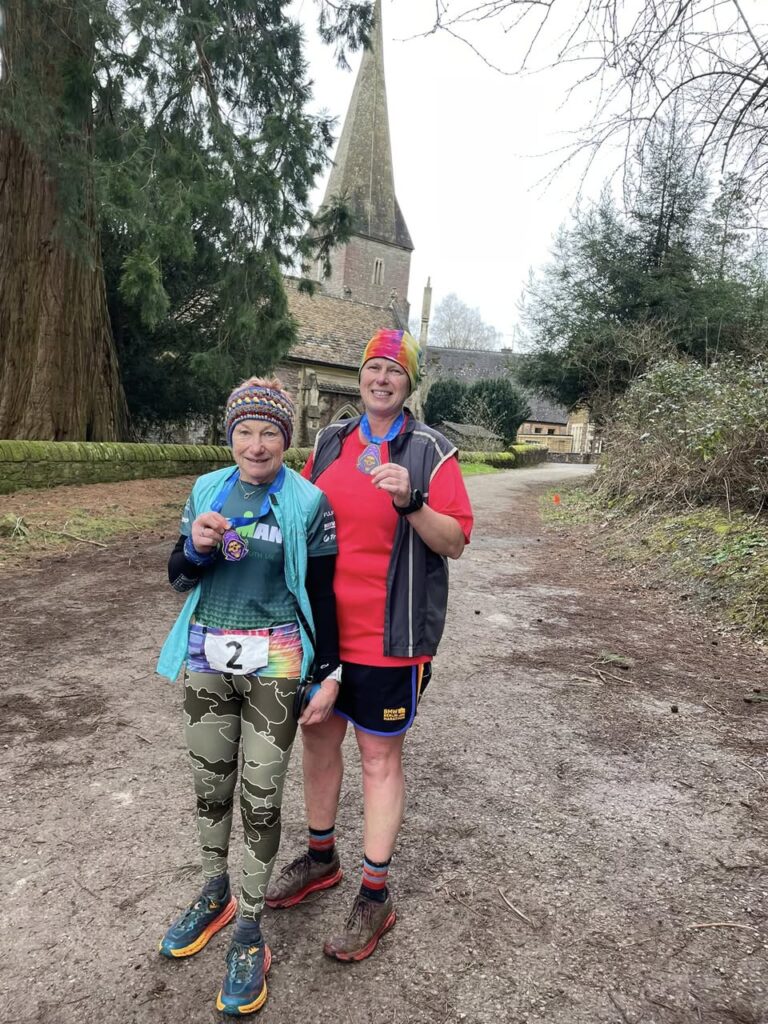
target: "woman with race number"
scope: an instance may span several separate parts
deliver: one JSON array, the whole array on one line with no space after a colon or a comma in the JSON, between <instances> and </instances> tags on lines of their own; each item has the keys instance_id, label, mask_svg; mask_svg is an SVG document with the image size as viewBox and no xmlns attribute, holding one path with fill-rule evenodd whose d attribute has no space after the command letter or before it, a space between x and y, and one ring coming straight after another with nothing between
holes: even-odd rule
<instances>
[{"instance_id":1,"label":"woman with race number","mask_svg":"<svg viewBox=\"0 0 768 1024\"><path fill-rule=\"evenodd\" d=\"M203 874L203 890L170 926L159 944L160 954L172 959L192 956L236 916L223 984L216 1000L219 1011L238 1016L259 1010L267 998L266 976L272 956L262 937L260 923L267 887L279 844L283 786L298 722L309 728L326 721L337 697L339 656L333 581L336 557L335 521L328 500L319 489L282 464L292 438L294 406L278 379L250 378L229 395L225 413L226 434L236 465L201 476L195 483L182 516L181 533L167 566L172 588L190 594L161 651L158 672L174 681L185 662L184 700L185 736L192 763ZM239 757L242 756L240 803L244 832L243 871L239 902L232 894L226 867Z\"/></svg>"},{"instance_id":2,"label":"woman with race number","mask_svg":"<svg viewBox=\"0 0 768 1024\"><path fill-rule=\"evenodd\" d=\"M388 872L406 801L402 757L404 738L414 719L444 627L448 592L447 558L459 558L469 540L474 519L454 447L443 435L415 419L404 403L418 381L420 352L416 340L405 331L380 330L368 343L362 355L359 379L363 416L331 424L321 430L303 473L323 490L334 508L339 548L335 579L342 667L341 686L332 716L303 731L305 802L309 825L308 849L273 877L267 896L268 907L287 908L339 882L343 874L335 847L335 824L343 773L342 742L351 721L361 757L364 813L361 886L344 925L324 943L325 954L343 962L362 960L373 952L381 936L395 923L395 910L388 886Z\"/></svg>"}]
</instances>

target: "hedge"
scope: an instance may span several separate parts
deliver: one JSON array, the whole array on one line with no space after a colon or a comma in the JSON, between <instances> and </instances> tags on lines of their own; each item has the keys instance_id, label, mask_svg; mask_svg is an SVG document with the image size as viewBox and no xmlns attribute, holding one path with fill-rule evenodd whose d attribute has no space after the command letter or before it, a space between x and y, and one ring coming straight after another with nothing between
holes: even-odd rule
<instances>
[{"instance_id":1,"label":"hedge","mask_svg":"<svg viewBox=\"0 0 768 1024\"><path fill-rule=\"evenodd\" d=\"M0 493L9 493L24 488L43 488L66 484L83 484L186 475L194 476L232 464L231 451L225 447L206 445L186 445L104 442L61 442L0 440ZM546 448L534 449L530 446L515 446L514 451L497 453L479 452L461 452L459 457L462 462L477 462L503 468L529 465L547 458ZM309 448L291 448L285 454L285 464L299 470L310 454Z\"/></svg>"}]
</instances>

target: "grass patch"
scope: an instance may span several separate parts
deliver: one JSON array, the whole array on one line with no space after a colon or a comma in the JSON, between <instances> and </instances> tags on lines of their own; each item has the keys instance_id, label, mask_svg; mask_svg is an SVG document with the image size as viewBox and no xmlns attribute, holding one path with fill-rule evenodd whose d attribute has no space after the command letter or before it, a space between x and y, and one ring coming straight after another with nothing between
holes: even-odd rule
<instances>
[{"instance_id":1,"label":"grass patch","mask_svg":"<svg viewBox=\"0 0 768 1024\"><path fill-rule=\"evenodd\" d=\"M715 506L704 506L675 513L651 510L639 511L626 501L607 504L586 487L560 492L555 502L555 492L550 492L542 499L545 522L569 528L580 528L596 550L613 560L635 568L650 581L660 582L703 602L720 618L746 632L762 638L768 637L768 523L765 518L734 510L728 511Z\"/></svg>"},{"instance_id":2,"label":"grass patch","mask_svg":"<svg viewBox=\"0 0 768 1024\"><path fill-rule=\"evenodd\" d=\"M489 465L478 463L473 463L460 463L462 475L467 476L482 474L495 473L501 471L496 468Z\"/></svg>"},{"instance_id":3,"label":"grass patch","mask_svg":"<svg viewBox=\"0 0 768 1024\"><path fill-rule=\"evenodd\" d=\"M131 481L109 484L56 487L48 490L27 490L0 497L0 569L22 568L30 563L76 551L95 550L122 537L141 537L166 534L175 538L181 510L190 488L190 477L154 481Z\"/></svg>"}]
</instances>

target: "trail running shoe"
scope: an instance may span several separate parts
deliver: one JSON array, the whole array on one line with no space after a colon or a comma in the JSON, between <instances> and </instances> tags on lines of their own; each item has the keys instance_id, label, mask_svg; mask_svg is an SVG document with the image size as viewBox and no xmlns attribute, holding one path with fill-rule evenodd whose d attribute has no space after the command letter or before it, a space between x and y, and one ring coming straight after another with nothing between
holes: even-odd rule
<instances>
[{"instance_id":1,"label":"trail running shoe","mask_svg":"<svg viewBox=\"0 0 768 1024\"><path fill-rule=\"evenodd\" d=\"M267 998L266 975L271 967L271 952L269 946L263 943L252 945L233 941L227 955L227 973L216 1000L217 1009L228 1015L237 1016L256 1012L263 1006Z\"/></svg>"},{"instance_id":2,"label":"trail running shoe","mask_svg":"<svg viewBox=\"0 0 768 1024\"><path fill-rule=\"evenodd\" d=\"M395 924L396 916L391 898L389 894L384 902L373 901L358 893L342 933L330 938L324 945L325 954L344 962L363 960L372 954L376 948L381 937Z\"/></svg>"},{"instance_id":3,"label":"trail running shoe","mask_svg":"<svg viewBox=\"0 0 768 1024\"><path fill-rule=\"evenodd\" d=\"M169 927L159 945L160 954L169 958L179 958L191 956L202 950L212 937L232 920L236 913L237 903L228 884L223 898L214 898L201 893L200 897L183 912Z\"/></svg>"},{"instance_id":4,"label":"trail running shoe","mask_svg":"<svg viewBox=\"0 0 768 1024\"><path fill-rule=\"evenodd\" d=\"M271 881L266 894L266 905L272 908L286 908L296 905L313 892L329 888L339 883L343 876L338 855L334 850L333 859L328 863L319 862L311 858L308 853L304 853L282 869L280 873Z\"/></svg>"}]
</instances>

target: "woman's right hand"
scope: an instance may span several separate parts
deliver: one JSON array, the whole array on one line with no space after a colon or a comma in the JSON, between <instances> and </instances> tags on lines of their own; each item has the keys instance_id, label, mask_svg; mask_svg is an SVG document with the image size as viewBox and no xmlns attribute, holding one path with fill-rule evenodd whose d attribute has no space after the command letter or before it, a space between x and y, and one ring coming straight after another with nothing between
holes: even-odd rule
<instances>
[{"instance_id":1,"label":"woman's right hand","mask_svg":"<svg viewBox=\"0 0 768 1024\"><path fill-rule=\"evenodd\" d=\"M196 551L203 555L207 555L213 552L221 542L224 533L229 527L229 521L218 512L204 512L193 521L191 531L191 537L193 545Z\"/></svg>"}]
</instances>

